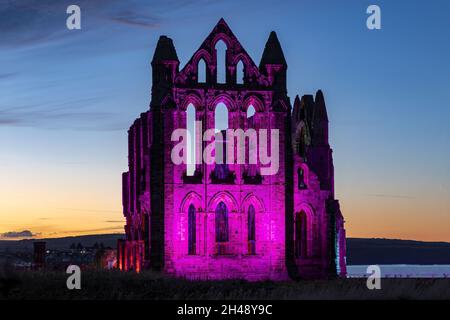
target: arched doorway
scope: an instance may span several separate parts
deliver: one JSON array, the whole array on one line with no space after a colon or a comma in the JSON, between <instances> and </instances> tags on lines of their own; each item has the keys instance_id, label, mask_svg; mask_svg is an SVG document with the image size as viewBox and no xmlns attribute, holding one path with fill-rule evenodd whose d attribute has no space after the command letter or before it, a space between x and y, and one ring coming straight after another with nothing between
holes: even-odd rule
<instances>
[{"instance_id":1,"label":"arched doorway","mask_svg":"<svg viewBox=\"0 0 450 320\"><path fill-rule=\"evenodd\" d=\"M296 214L295 219L295 235L294 239L295 255L296 258L303 258L307 257L308 248L307 247L308 243L307 238L307 217L306 212L302 211Z\"/></svg>"}]
</instances>

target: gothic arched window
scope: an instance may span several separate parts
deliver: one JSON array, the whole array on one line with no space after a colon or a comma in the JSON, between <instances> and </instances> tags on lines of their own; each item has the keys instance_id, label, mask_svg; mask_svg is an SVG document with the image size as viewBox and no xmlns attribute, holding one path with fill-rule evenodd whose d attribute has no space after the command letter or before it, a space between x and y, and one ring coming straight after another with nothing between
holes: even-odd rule
<instances>
[{"instance_id":1,"label":"gothic arched window","mask_svg":"<svg viewBox=\"0 0 450 320\"><path fill-rule=\"evenodd\" d=\"M216 51L217 67L217 83L226 83L226 52L227 48L226 44L222 41L221 40L217 42L215 47Z\"/></svg>"},{"instance_id":2,"label":"gothic arched window","mask_svg":"<svg viewBox=\"0 0 450 320\"><path fill-rule=\"evenodd\" d=\"M200 59L198 63L197 70L197 79L198 83L206 83L206 64L204 60L205 59Z\"/></svg>"},{"instance_id":3,"label":"gothic arched window","mask_svg":"<svg viewBox=\"0 0 450 320\"><path fill-rule=\"evenodd\" d=\"M220 102L216 105L214 113L215 129L216 132L228 129L228 109L226 105L222 102Z\"/></svg>"},{"instance_id":4,"label":"gothic arched window","mask_svg":"<svg viewBox=\"0 0 450 320\"><path fill-rule=\"evenodd\" d=\"M257 184L261 182L257 179L253 179L258 175L257 153L258 154L257 146L257 142L251 142L252 138L250 138L245 140L246 148L248 147L248 163L245 167L245 172L244 183L253 183ZM255 129L255 114L256 112L254 107L251 103L247 108L246 114L247 120L247 129ZM257 140L256 135L253 141Z\"/></svg>"},{"instance_id":5,"label":"gothic arched window","mask_svg":"<svg viewBox=\"0 0 450 320\"><path fill-rule=\"evenodd\" d=\"M215 111L215 130L216 134L215 139L215 159L214 178L218 181L224 181L228 178L229 174L228 166L226 162L227 149L226 136L226 130L228 127L228 109L224 103L221 102L216 105Z\"/></svg>"},{"instance_id":6,"label":"gothic arched window","mask_svg":"<svg viewBox=\"0 0 450 320\"><path fill-rule=\"evenodd\" d=\"M298 258L303 258L307 257L307 221L306 212L302 211L296 215L295 224L295 257Z\"/></svg>"},{"instance_id":7,"label":"gothic arched window","mask_svg":"<svg viewBox=\"0 0 450 320\"><path fill-rule=\"evenodd\" d=\"M188 106L186 113L186 128L190 135L187 141L186 145L187 153L187 158L186 156L187 161L186 176L193 176L196 168L195 161L195 147L196 149L195 142L195 117L196 111L194 106L191 102Z\"/></svg>"},{"instance_id":8,"label":"gothic arched window","mask_svg":"<svg viewBox=\"0 0 450 320\"><path fill-rule=\"evenodd\" d=\"M220 202L216 208L215 213L215 227L216 231L217 253L220 254L226 254L227 249L226 245L229 240L228 223L228 211L226 206L224 202Z\"/></svg>"},{"instance_id":9,"label":"gothic arched window","mask_svg":"<svg viewBox=\"0 0 450 320\"><path fill-rule=\"evenodd\" d=\"M253 205L248 206L248 253L251 254L255 254L256 252L256 235L255 214L255 209Z\"/></svg>"},{"instance_id":10,"label":"gothic arched window","mask_svg":"<svg viewBox=\"0 0 450 320\"><path fill-rule=\"evenodd\" d=\"M193 204L192 203L189 207L188 212L188 254L191 255L195 255L196 253L196 210Z\"/></svg>"},{"instance_id":11,"label":"gothic arched window","mask_svg":"<svg viewBox=\"0 0 450 320\"><path fill-rule=\"evenodd\" d=\"M244 82L244 66L242 60L241 60L237 63L236 68L236 83L239 84L243 84Z\"/></svg>"}]
</instances>

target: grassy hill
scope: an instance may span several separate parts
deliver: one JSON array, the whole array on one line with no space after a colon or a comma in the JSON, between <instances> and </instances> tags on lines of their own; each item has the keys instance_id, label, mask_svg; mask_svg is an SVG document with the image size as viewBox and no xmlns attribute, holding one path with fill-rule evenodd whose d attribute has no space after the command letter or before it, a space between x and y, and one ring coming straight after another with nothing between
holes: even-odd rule
<instances>
[{"instance_id":1,"label":"grassy hill","mask_svg":"<svg viewBox=\"0 0 450 320\"><path fill-rule=\"evenodd\" d=\"M33 242L38 241L46 241L46 248L57 250L63 250L67 249L74 243L76 244L81 243L84 247L88 247L92 246L96 243L100 244L101 242L106 247L110 247L115 248L117 243L117 239L124 238L124 234L102 234L100 235L93 235L77 236L58 238L51 238L35 240L36 239L17 240L19 241L7 240L0 240L0 252L8 251L13 252L24 252L33 250Z\"/></svg>"}]
</instances>

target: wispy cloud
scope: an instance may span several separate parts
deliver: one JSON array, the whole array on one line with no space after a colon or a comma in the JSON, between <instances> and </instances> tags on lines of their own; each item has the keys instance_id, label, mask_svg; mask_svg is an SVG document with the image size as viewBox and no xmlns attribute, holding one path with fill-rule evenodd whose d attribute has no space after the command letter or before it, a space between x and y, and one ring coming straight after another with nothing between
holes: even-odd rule
<instances>
[{"instance_id":1,"label":"wispy cloud","mask_svg":"<svg viewBox=\"0 0 450 320\"><path fill-rule=\"evenodd\" d=\"M0 80L9 79L14 77L18 75L18 72L9 72L7 73L0 73Z\"/></svg>"},{"instance_id":2,"label":"wispy cloud","mask_svg":"<svg viewBox=\"0 0 450 320\"><path fill-rule=\"evenodd\" d=\"M110 20L116 22L128 25L149 28L155 28L159 27L160 23L160 18L155 16L148 15L144 15L134 11L127 10L118 13L110 18Z\"/></svg>"},{"instance_id":3,"label":"wispy cloud","mask_svg":"<svg viewBox=\"0 0 450 320\"><path fill-rule=\"evenodd\" d=\"M388 194L367 194L367 196L381 198L391 198L408 199L414 199L417 197L413 196L406 195Z\"/></svg>"},{"instance_id":4,"label":"wispy cloud","mask_svg":"<svg viewBox=\"0 0 450 320\"><path fill-rule=\"evenodd\" d=\"M34 104L14 107L0 107L0 126L36 127L47 129L58 129L62 128L69 129L73 129L103 131L110 131L119 130L127 126L116 113L108 111L96 111L96 103L101 100L101 96L94 98L87 98L62 102Z\"/></svg>"},{"instance_id":5,"label":"wispy cloud","mask_svg":"<svg viewBox=\"0 0 450 320\"><path fill-rule=\"evenodd\" d=\"M0 238L14 239L21 238L31 238L41 235L38 233L34 233L29 230L24 230L22 231L11 231L0 234Z\"/></svg>"},{"instance_id":6,"label":"wispy cloud","mask_svg":"<svg viewBox=\"0 0 450 320\"><path fill-rule=\"evenodd\" d=\"M0 3L0 30L2 30L2 39L0 47L18 48L22 47L47 44L50 42L65 41L67 33L66 22L68 15L66 11L68 6L75 3L71 0L22 0L20 1L8 1ZM77 0L75 4L79 6L81 10L82 29L84 33L90 30L98 29L108 24L110 25L116 23L139 27L152 28L159 27L162 18L156 12L164 12L167 5L166 1L129 1L126 5L120 0ZM94 26L97 28L83 28L83 26ZM168 6L176 5L173 3Z\"/></svg>"},{"instance_id":7,"label":"wispy cloud","mask_svg":"<svg viewBox=\"0 0 450 320\"><path fill-rule=\"evenodd\" d=\"M0 47L24 47L32 45L42 45L48 43L67 39L66 20L68 16L66 10L69 5L75 4L79 6L81 10L82 32L101 28L105 25L122 24L133 27L152 28L158 28L165 21L167 16L180 8L198 5L211 5L215 1L203 0L130 0L125 3L121 0L79 0L75 2L71 0L24 0L18 1L10 0L0 2L0 30L2 30L2 41L0 41ZM82 28L87 25L95 28Z\"/></svg>"}]
</instances>

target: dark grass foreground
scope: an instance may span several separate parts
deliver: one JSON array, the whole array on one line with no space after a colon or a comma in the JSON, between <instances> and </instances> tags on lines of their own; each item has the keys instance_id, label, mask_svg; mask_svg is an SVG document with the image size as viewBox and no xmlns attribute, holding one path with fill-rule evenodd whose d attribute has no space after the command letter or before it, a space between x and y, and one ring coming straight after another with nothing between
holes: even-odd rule
<instances>
[{"instance_id":1,"label":"dark grass foreground","mask_svg":"<svg viewBox=\"0 0 450 320\"><path fill-rule=\"evenodd\" d=\"M166 277L156 273L147 271L140 274L111 271L83 271L81 278L81 290L67 290L66 283L68 275L63 272L16 272L0 275L0 299L30 299L87 300L134 299L176 299L180 300L205 299L330 299L450 299L450 279L381 279L382 290L367 290L365 279L341 279L313 281L287 282L249 282L233 280L227 281L191 281Z\"/></svg>"}]
</instances>

